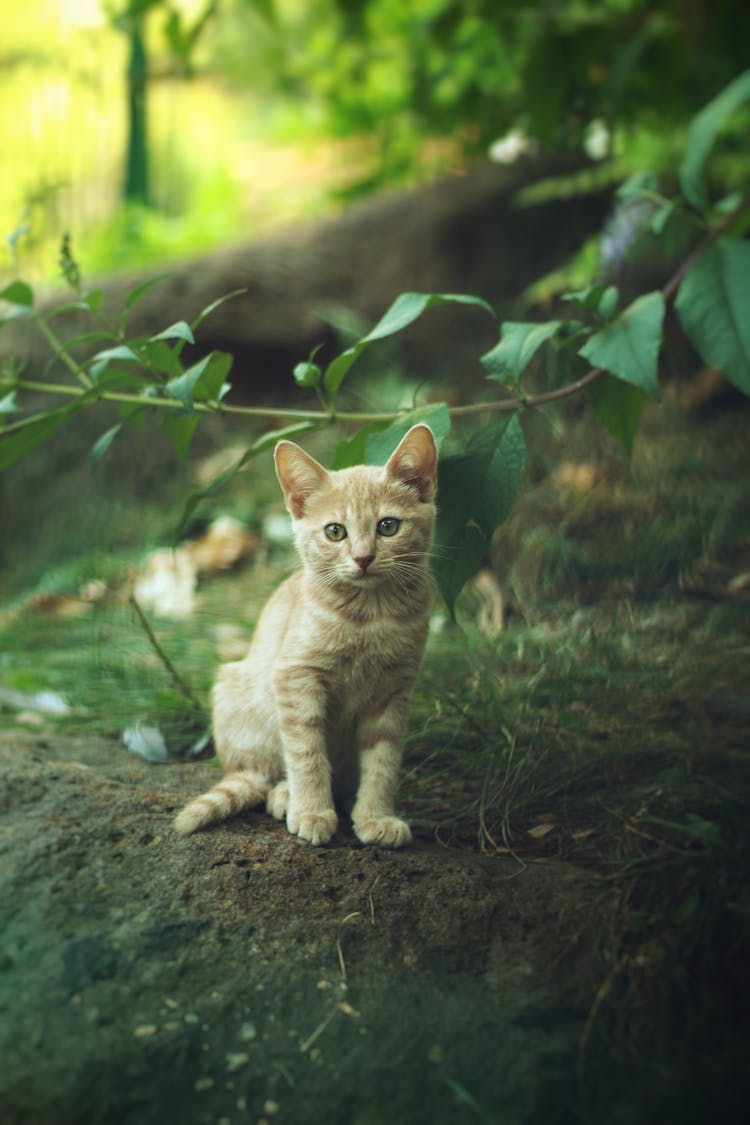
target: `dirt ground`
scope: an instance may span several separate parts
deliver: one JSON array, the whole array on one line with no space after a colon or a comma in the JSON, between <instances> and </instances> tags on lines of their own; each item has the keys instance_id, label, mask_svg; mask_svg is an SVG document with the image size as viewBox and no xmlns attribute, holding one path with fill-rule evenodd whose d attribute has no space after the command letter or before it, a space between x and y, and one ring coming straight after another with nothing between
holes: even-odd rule
<instances>
[{"instance_id":1,"label":"dirt ground","mask_svg":"<svg viewBox=\"0 0 750 1125\"><path fill-rule=\"evenodd\" d=\"M157 767L141 764L106 739L20 732L0 735L0 916L4 921L0 965L0 1119L3 1125L117 1125L177 1122L380 1123L491 1121L560 1123L577 1120L576 1058L591 996L591 955L583 931L592 889L585 876L557 861L520 865L510 857L488 859L421 840L399 854L361 846L345 828L328 848L312 849L263 814L253 814L184 840L169 826L174 807L216 778L215 768L205 764Z\"/></svg>"}]
</instances>

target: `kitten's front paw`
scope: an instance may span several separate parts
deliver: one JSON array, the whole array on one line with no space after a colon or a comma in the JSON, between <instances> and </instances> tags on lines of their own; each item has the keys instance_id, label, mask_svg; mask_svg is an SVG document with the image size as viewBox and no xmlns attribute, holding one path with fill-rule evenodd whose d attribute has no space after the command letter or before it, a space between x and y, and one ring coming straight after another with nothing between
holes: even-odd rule
<instances>
[{"instance_id":1,"label":"kitten's front paw","mask_svg":"<svg viewBox=\"0 0 750 1125\"><path fill-rule=\"evenodd\" d=\"M282 781L272 788L267 795L266 808L268 813L278 820L283 820L286 814L289 800L289 789L287 781Z\"/></svg>"},{"instance_id":2,"label":"kitten's front paw","mask_svg":"<svg viewBox=\"0 0 750 1125\"><path fill-rule=\"evenodd\" d=\"M405 822L394 816L385 816L370 817L354 822L354 828L355 832L360 841L366 844L373 844L384 847L397 848L407 845L412 839L410 828Z\"/></svg>"},{"instance_id":3,"label":"kitten's front paw","mask_svg":"<svg viewBox=\"0 0 750 1125\"><path fill-rule=\"evenodd\" d=\"M333 809L324 809L318 812L299 812L290 808L287 812L287 827L289 832L317 846L328 843L335 832L337 827L337 815Z\"/></svg>"}]
</instances>

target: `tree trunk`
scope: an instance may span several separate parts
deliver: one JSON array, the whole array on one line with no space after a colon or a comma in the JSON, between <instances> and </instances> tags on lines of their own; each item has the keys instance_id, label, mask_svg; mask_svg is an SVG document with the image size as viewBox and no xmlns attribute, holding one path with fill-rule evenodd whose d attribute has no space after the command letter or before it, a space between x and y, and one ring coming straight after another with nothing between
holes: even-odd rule
<instances>
[{"instance_id":1,"label":"tree trunk","mask_svg":"<svg viewBox=\"0 0 750 1125\"><path fill-rule=\"evenodd\" d=\"M149 203L149 166L147 144L147 60L144 36L144 21L142 15L133 15L128 22L127 32L130 42L130 57L127 73L128 111L128 137L127 158L123 196L126 201L135 201L145 204Z\"/></svg>"}]
</instances>

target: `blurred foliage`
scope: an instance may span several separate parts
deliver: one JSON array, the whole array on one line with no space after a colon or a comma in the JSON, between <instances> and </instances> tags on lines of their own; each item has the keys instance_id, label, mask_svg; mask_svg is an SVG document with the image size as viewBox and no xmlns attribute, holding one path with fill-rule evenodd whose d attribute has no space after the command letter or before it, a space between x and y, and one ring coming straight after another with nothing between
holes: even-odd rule
<instances>
[{"instance_id":1,"label":"blurred foliage","mask_svg":"<svg viewBox=\"0 0 750 1125\"><path fill-rule=\"evenodd\" d=\"M446 157L481 153L511 129L521 128L528 137L557 148L581 148L597 127L604 153L616 152L635 129L660 137L667 161L671 134L746 64L745 44L750 33L750 9L738 0L713 5L702 0L568 0L562 3L543 3L538 0L373 0L317 0L313 4L277 0L267 46L268 68L291 94L319 108L329 129L340 135L366 134L377 140L380 159L367 186L385 178L412 173L419 164L427 138L452 139ZM249 0L236 0L227 10L228 21L258 7ZM225 38L220 56L237 76L242 66ZM244 50L245 36L235 36L235 52Z\"/></svg>"},{"instance_id":2,"label":"blurred foliage","mask_svg":"<svg viewBox=\"0 0 750 1125\"><path fill-rule=\"evenodd\" d=\"M65 228L97 271L191 252L320 210L385 184L413 182L491 151L503 160L525 145L580 150L618 161L618 172L641 166L670 170L692 114L743 68L750 29L750 9L739 0L710 5L706 0L568 0L555 4L532 0L308 0L41 0L32 11L6 5L0 15L0 127L6 164L0 179L0 223L6 235L11 268L22 246L25 276L51 276L55 242ZM731 184L745 158L746 117L737 122L717 173ZM140 60L140 77L132 69L136 54Z\"/></svg>"},{"instance_id":3,"label":"blurred foliage","mask_svg":"<svg viewBox=\"0 0 750 1125\"><path fill-rule=\"evenodd\" d=\"M598 280L560 297L567 311L545 322L504 321L497 344L480 358L489 382L500 386L503 398L457 406L435 401L380 413L341 410L339 395L362 353L405 330L429 309L446 305L473 305L494 319L494 309L476 295L400 293L373 328L324 365L317 361L320 347L293 369L295 383L318 398L315 410L230 403L232 355L218 349L187 365L182 354L205 319L239 291L216 298L189 323L182 318L150 336L132 336L127 328L133 309L160 277L141 282L128 292L117 324L102 313L103 289L86 289L66 235L62 242L61 269L74 298L66 307L44 310L30 285L18 279L0 291L6 312L0 323L30 317L68 374L68 382L43 382L26 376L22 365L9 358L0 374L0 470L36 453L82 410L117 403L121 418L98 437L89 455L96 466L123 432L158 408L166 437L184 461L199 423L209 415L244 415L276 422L286 416L289 426L264 433L185 504L181 524L184 528L198 504L277 442L339 421L359 426L358 432L335 446L334 468L362 463L384 464L411 425L429 424L439 447L451 432L451 417L478 415L485 425L440 458L438 515L433 570L449 611L491 547L494 531L509 515L524 471L527 450L519 419L526 411L587 391L594 414L630 456L646 398L660 399L659 357L666 343L665 316L672 301L683 332L705 364L719 370L738 391L750 396L750 328L737 311L747 307L750 290L750 243L745 236L750 218L750 194L713 198L708 186L712 158L724 126L750 103L750 69L737 77L694 116L687 129L687 148L678 169L679 193L665 197L652 170L637 172L617 191L621 206L649 207L635 227L661 241L675 220L691 231L681 261L666 283L625 303L617 286ZM65 309L90 317L90 331L64 340L52 322ZM95 344L98 350L81 361L75 354L79 344ZM50 408L40 396L62 396L63 404ZM613 241L632 241L635 232L625 229ZM540 392L534 386L541 373L549 388Z\"/></svg>"}]
</instances>

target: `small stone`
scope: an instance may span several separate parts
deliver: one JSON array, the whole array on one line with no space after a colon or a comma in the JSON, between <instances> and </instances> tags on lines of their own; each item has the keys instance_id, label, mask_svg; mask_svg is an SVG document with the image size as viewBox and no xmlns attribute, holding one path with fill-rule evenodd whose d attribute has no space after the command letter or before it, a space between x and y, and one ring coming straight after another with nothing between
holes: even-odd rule
<instances>
[{"instance_id":1,"label":"small stone","mask_svg":"<svg viewBox=\"0 0 750 1125\"><path fill-rule=\"evenodd\" d=\"M135 1038L147 1038L153 1036L158 1030L156 1025L150 1024L143 1024L145 1025L140 1025L133 1029L133 1034Z\"/></svg>"},{"instance_id":2,"label":"small stone","mask_svg":"<svg viewBox=\"0 0 750 1125\"><path fill-rule=\"evenodd\" d=\"M271 1099L267 1099L264 1103L263 1108L263 1112L268 1115L271 1116L278 1113L280 1108L278 1103Z\"/></svg>"},{"instance_id":3,"label":"small stone","mask_svg":"<svg viewBox=\"0 0 750 1125\"><path fill-rule=\"evenodd\" d=\"M215 1084L214 1078L205 1077L197 1080L194 1085L195 1092L201 1092L209 1090L213 1088Z\"/></svg>"},{"instance_id":4,"label":"small stone","mask_svg":"<svg viewBox=\"0 0 750 1125\"><path fill-rule=\"evenodd\" d=\"M242 1024L239 1033L240 1038L245 1041L250 1041L255 1039L257 1035L257 1030L255 1026L252 1022L247 1022Z\"/></svg>"},{"instance_id":5,"label":"small stone","mask_svg":"<svg viewBox=\"0 0 750 1125\"><path fill-rule=\"evenodd\" d=\"M191 1024L195 1024L199 1023L199 1017L194 1013L187 1013L184 1017L184 1022Z\"/></svg>"}]
</instances>

